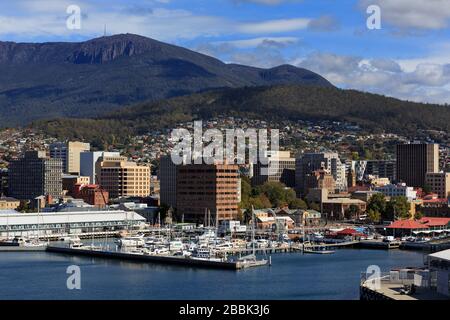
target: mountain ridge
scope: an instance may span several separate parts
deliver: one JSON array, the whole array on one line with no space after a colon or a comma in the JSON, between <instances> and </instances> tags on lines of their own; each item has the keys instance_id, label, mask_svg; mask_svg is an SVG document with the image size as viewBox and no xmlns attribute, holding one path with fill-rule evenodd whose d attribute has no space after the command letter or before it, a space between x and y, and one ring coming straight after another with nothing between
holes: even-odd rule
<instances>
[{"instance_id":1,"label":"mountain ridge","mask_svg":"<svg viewBox=\"0 0 450 320\"><path fill-rule=\"evenodd\" d=\"M184 48L134 34L121 34L112 36L97 38L82 42L67 42L27 43L0 42L0 126L23 125L35 120L62 117L90 117L100 115L119 108L142 101L153 101L220 88L234 88L252 86L266 86L284 84L296 84L329 87L334 87L331 83L319 75L308 70L287 65L266 69L234 64L227 64L215 58Z\"/></svg>"},{"instance_id":2,"label":"mountain ridge","mask_svg":"<svg viewBox=\"0 0 450 320\"><path fill-rule=\"evenodd\" d=\"M97 145L113 143L115 141L124 141L131 136L143 134L155 129L172 128L179 123L199 119L207 120L219 116L236 116L242 118L279 121L288 120L303 120L318 121L322 120L343 121L356 124L367 132L382 132L397 133L414 137L418 130L433 130L450 132L450 109L446 106L416 103L358 91L334 88L294 85L279 85L267 87L250 87L216 90L152 102L141 103L92 119L60 119L34 122L32 127L61 139L78 139L88 141L97 141Z\"/></svg>"}]
</instances>

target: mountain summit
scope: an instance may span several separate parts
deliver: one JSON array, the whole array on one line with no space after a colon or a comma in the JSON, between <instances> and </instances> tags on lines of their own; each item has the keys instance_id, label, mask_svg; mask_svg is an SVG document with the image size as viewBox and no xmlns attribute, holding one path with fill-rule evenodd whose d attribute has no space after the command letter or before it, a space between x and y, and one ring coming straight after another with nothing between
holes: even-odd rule
<instances>
[{"instance_id":1,"label":"mountain summit","mask_svg":"<svg viewBox=\"0 0 450 320\"><path fill-rule=\"evenodd\" d=\"M296 84L326 87L332 87L331 83L319 75L308 70L288 65L284 65L269 69L265 69L233 64L227 64L215 58L186 49L134 34L120 34L77 43L26 43L0 42L0 122L0 126L25 124L33 120L58 117L92 117L134 103L146 100L152 101L219 88L234 88L250 86L267 86L283 84Z\"/></svg>"}]
</instances>

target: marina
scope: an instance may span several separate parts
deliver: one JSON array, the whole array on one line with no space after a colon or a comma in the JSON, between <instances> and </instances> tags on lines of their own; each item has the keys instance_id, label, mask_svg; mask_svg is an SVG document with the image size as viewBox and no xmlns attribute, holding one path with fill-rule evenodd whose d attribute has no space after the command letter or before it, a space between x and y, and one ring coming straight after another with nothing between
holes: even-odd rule
<instances>
[{"instance_id":1,"label":"marina","mask_svg":"<svg viewBox=\"0 0 450 320\"><path fill-rule=\"evenodd\" d=\"M382 270L405 266L423 266L423 254L415 251L387 250L374 250L349 248L344 250L338 250L333 254L314 254L284 253L272 256L272 267L246 268L236 272L219 269L143 262L118 259L105 259L100 257L44 252L5 252L1 254L0 268L5 271L0 276L0 283L9 289L0 293L0 299L173 299L177 300L196 299L286 299L290 300L307 299L359 299L360 274L370 265L379 265ZM81 290L68 290L66 286L67 276L66 269L72 265L80 266L81 273Z\"/></svg>"}]
</instances>

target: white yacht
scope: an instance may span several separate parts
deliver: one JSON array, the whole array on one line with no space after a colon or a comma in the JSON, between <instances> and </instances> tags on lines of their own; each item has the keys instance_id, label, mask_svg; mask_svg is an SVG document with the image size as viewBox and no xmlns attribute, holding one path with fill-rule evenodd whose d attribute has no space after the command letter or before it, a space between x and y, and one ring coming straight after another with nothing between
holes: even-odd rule
<instances>
[{"instance_id":1,"label":"white yacht","mask_svg":"<svg viewBox=\"0 0 450 320\"><path fill-rule=\"evenodd\" d=\"M129 236L127 237L121 238L116 241L117 244L121 247L141 247L145 245L145 240L143 236Z\"/></svg>"},{"instance_id":2,"label":"white yacht","mask_svg":"<svg viewBox=\"0 0 450 320\"><path fill-rule=\"evenodd\" d=\"M216 258L215 259L213 250L212 250L208 248L198 248L192 253L191 257L192 259L212 261L221 262L225 260L221 258Z\"/></svg>"},{"instance_id":3,"label":"white yacht","mask_svg":"<svg viewBox=\"0 0 450 320\"><path fill-rule=\"evenodd\" d=\"M174 241L170 241L169 244L170 251L173 252L182 251L183 249L183 245L182 241L176 240Z\"/></svg>"},{"instance_id":4,"label":"white yacht","mask_svg":"<svg viewBox=\"0 0 450 320\"><path fill-rule=\"evenodd\" d=\"M169 249L167 247L163 246L159 247L158 247L154 249L151 253L151 254L158 255L169 255L170 253Z\"/></svg>"}]
</instances>

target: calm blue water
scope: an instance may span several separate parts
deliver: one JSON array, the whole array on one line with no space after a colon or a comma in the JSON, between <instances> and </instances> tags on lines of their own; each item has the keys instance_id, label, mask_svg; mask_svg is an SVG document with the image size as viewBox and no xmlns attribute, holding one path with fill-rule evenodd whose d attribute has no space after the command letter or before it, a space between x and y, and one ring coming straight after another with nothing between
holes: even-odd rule
<instances>
[{"instance_id":1,"label":"calm blue water","mask_svg":"<svg viewBox=\"0 0 450 320\"><path fill-rule=\"evenodd\" d=\"M115 261L96 258L81 258L42 252L30 253L0 253L0 299L359 299L359 286L360 272L373 264L379 265L384 272L393 267L423 266L423 254L415 252L395 250L391 251L375 250L342 249L331 255L303 255L296 253L272 255L272 266L236 271L210 270ZM67 275L66 268L74 264L81 267L81 290L68 290L66 286Z\"/></svg>"}]
</instances>

